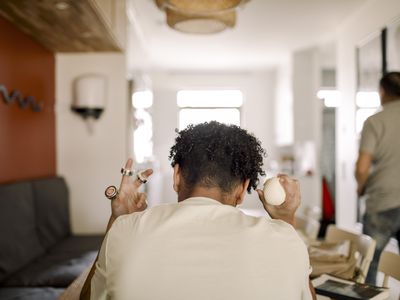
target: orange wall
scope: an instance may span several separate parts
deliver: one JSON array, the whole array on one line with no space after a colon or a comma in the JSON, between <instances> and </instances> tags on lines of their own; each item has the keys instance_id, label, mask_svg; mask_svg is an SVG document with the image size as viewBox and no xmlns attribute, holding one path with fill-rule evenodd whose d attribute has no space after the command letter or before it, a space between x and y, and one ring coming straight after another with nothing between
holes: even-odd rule
<instances>
[{"instance_id":1,"label":"orange wall","mask_svg":"<svg viewBox=\"0 0 400 300\"><path fill-rule=\"evenodd\" d=\"M46 176L55 175L56 171L55 160L55 58L53 53L43 47L28 36L20 31L13 25L0 16L0 83L6 86L9 92L17 88L24 96L31 95L44 102L44 108L39 112L34 112L29 108L23 110L15 102L7 106L0 94L0 183Z\"/></svg>"}]
</instances>

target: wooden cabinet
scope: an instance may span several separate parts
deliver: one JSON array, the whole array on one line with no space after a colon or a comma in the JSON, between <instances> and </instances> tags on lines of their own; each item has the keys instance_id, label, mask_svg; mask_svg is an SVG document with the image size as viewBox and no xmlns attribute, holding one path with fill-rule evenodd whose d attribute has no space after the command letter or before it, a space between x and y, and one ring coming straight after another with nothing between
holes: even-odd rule
<instances>
[{"instance_id":1,"label":"wooden cabinet","mask_svg":"<svg viewBox=\"0 0 400 300\"><path fill-rule=\"evenodd\" d=\"M11 0L0 0L0 14L21 30L29 35L51 51L58 52L77 52L124 51L126 36L126 8L125 0L78 0L43 1L21 0L17 1Z\"/></svg>"}]
</instances>

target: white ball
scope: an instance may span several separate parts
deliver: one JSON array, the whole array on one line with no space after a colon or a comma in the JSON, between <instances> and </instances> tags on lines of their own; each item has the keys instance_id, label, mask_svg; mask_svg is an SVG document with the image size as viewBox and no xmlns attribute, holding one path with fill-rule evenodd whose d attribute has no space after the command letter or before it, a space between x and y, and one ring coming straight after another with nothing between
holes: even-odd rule
<instances>
[{"instance_id":1,"label":"white ball","mask_svg":"<svg viewBox=\"0 0 400 300\"><path fill-rule=\"evenodd\" d=\"M280 185L279 179L278 177L274 177L269 179L264 183L264 187L263 191L264 193L264 197L267 203L273 205L280 205L285 201L286 195L285 191L281 184Z\"/></svg>"}]
</instances>

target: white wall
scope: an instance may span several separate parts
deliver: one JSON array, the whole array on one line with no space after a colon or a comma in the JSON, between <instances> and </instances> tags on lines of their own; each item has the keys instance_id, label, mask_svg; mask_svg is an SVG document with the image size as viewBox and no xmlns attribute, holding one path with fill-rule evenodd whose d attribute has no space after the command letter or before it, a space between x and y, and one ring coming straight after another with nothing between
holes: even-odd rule
<instances>
[{"instance_id":1,"label":"white wall","mask_svg":"<svg viewBox=\"0 0 400 300\"><path fill-rule=\"evenodd\" d=\"M337 84L342 96L342 105L337 111L336 128L337 136L336 185L336 221L338 225L349 229L354 228L356 220L356 183L354 177L354 166L358 151L357 138L355 131L355 103L356 81L356 45L370 34L382 29L396 17L400 16L400 1L396 0L372 0L367 2L363 7L341 25L338 31L337 66Z\"/></svg>"},{"instance_id":2,"label":"white wall","mask_svg":"<svg viewBox=\"0 0 400 300\"><path fill-rule=\"evenodd\" d=\"M293 110L293 101L292 78L292 63L293 62L289 61L277 67L276 93L275 98L275 125L274 123L275 138L274 139L277 146L285 146L292 145L294 141Z\"/></svg>"},{"instance_id":3,"label":"white wall","mask_svg":"<svg viewBox=\"0 0 400 300\"><path fill-rule=\"evenodd\" d=\"M161 201L150 199L152 203L176 201L176 196L172 188L172 170L168 157L170 147L173 145L175 137L174 129L178 127L178 108L176 104L176 92L181 89L212 89L223 88L240 89L244 93L245 101L241 111L242 121L243 127L254 133L261 141L268 154L268 159L273 158L275 154L274 139L274 121L275 78L276 76L275 71L271 70L262 72L230 73L226 74L206 73L195 74L169 73L155 73L151 74L154 92L154 104L152 109L153 115L154 137L154 153L160 164L160 172L163 179L162 188L160 189ZM248 195L244 205L245 207L254 208L259 208L259 202L254 192L252 195Z\"/></svg>"},{"instance_id":4,"label":"white wall","mask_svg":"<svg viewBox=\"0 0 400 300\"><path fill-rule=\"evenodd\" d=\"M127 111L128 103L125 56L121 54L108 54L56 54L56 121L57 143L57 172L66 178L70 193L70 210L73 233L97 233L104 232L110 213L110 204L104 195L105 187L112 184L118 186L120 179L119 170L126 160L127 148ZM98 121L96 121L94 134L90 135L82 118L71 111L70 107L73 95L73 81L76 77L88 73L97 73L105 75L107 79L107 91L106 95L107 103L105 111Z\"/></svg>"},{"instance_id":5,"label":"white wall","mask_svg":"<svg viewBox=\"0 0 400 300\"><path fill-rule=\"evenodd\" d=\"M293 81L293 92L294 136L294 141L295 153L299 147L303 147L307 143L312 143L313 147L314 153L307 151L296 157L296 176L299 180L301 185L302 201L302 208L307 207L321 207L321 177L319 163L320 146L322 126L322 102L316 96L317 91L320 86L320 55L318 47L296 51L293 55L292 75ZM307 176L298 168L303 162L310 165L307 158L307 154L314 155L314 163L310 160L313 173L311 176Z\"/></svg>"}]
</instances>

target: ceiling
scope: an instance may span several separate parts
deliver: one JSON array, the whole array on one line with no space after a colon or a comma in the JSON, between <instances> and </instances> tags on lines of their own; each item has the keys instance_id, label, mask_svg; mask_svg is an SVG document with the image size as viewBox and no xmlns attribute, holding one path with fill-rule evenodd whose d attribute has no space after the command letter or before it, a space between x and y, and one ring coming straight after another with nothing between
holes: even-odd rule
<instances>
[{"instance_id":1,"label":"ceiling","mask_svg":"<svg viewBox=\"0 0 400 300\"><path fill-rule=\"evenodd\" d=\"M113 35L103 18L99 17L99 8L91 1L58 1L0 0L0 15L7 19L22 31L51 51L56 52L84 52L107 51L121 51L121 47ZM112 9L116 7L115 2L112 2Z\"/></svg>"},{"instance_id":2,"label":"ceiling","mask_svg":"<svg viewBox=\"0 0 400 300\"><path fill-rule=\"evenodd\" d=\"M288 60L293 50L331 42L338 27L342 22L370 0L252 0L238 11L237 24L234 28L212 35L189 35L172 30L166 25L164 13L157 8L153 0L129 0L128 9L128 14L131 24L129 32L130 43L128 49L128 64L131 71L137 69L197 70L248 69L258 69L269 68Z\"/></svg>"}]
</instances>

